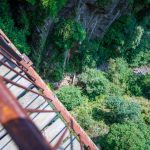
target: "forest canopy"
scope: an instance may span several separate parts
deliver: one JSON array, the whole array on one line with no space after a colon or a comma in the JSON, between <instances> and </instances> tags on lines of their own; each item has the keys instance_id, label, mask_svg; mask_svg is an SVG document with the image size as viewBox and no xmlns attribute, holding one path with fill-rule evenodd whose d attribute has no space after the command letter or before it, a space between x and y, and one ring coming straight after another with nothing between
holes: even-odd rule
<instances>
[{"instance_id":1,"label":"forest canopy","mask_svg":"<svg viewBox=\"0 0 150 150\"><path fill-rule=\"evenodd\" d=\"M76 3L71 0L9 0L0 0L0 27L19 50L21 53L25 53L32 60L37 71L48 84L49 88L55 92L58 98L97 145L99 145L105 150L128 150L150 150L150 72L150 0L105 0L87 1L82 3L78 0Z\"/></svg>"}]
</instances>

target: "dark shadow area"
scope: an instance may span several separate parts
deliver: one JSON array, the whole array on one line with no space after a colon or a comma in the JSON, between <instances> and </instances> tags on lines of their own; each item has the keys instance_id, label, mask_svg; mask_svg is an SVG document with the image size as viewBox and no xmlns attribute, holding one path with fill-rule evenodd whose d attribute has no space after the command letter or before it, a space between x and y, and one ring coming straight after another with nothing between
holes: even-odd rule
<instances>
[{"instance_id":1,"label":"dark shadow area","mask_svg":"<svg viewBox=\"0 0 150 150\"><path fill-rule=\"evenodd\" d=\"M20 119L15 119L8 122L2 125L4 126L4 127L12 138L13 140L17 145L20 150L28 150L26 149L35 150L41 149L44 150L49 150L51 149L47 142L45 140L41 133L31 121L27 119L19 118Z\"/></svg>"}]
</instances>

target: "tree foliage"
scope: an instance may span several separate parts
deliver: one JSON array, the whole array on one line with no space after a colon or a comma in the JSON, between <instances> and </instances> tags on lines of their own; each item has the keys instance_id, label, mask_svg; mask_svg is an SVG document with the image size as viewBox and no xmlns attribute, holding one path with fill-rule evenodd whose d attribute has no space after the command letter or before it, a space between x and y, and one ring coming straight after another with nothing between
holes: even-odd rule
<instances>
[{"instance_id":1,"label":"tree foliage","mask_svg":"<svg viewBox=\"0 0 150 150\"><path fill-rule=\"evenodd\" d=\"M0 21L0 27L3 31L12 41L17 48L23 53L24 53L28 55L29 54L31 49L30 48L27 42L26 36L29 34L28 30L25 29L27 28L21 29L19 29L15 27L15 24L13 19L11 18L9 5L7 1L8 0L5 0L0 2L0 14L1 12Z\"/></svg>"},{"instance_id":2,"label":"tree foliage","mask_svg":"<svg viewBox=\"0 0 150 150\"><path fill-rule=\"evenodd\" d=\"M148 126L143 123L137 123L129 122L125 124L116 124L112 125L108 134L102 139L101 139L100 143L101 143L103 149L108 150L112 149L115 150L142 150L146 149L149 150L150 148L150 130L149 126Z\"/></svg>"},{"instance_id":3,"label":"tree foliage","mask_svg":"<svg viewBox=\"0 0 150 150\"><path fill-rule=\"evenodd\" d=\"M109 111L107 115L108 115L108 118L110 122L120 122L118 123L124 122L130 120L137 120L139 118L141 111L139 104L138 104L134 102L128 102L119 97L109 97L105 102L106 108L110 110Z\"/></svg>"},{"instance_id":4,"label":"tree foliage","mask_svg":"<svg viewBox=\"0 0 150 150\"><path fill-rule=\"evenodd\" d=\"M88 68L95 68L97 67L97 63L99 58L98 52L99 46L100 44L98 40L93 40L89 41L88 39L85 39L81 45L79 47L79 56L80 66L80 70L83 71L87 69Z\"/></svg>"},{"instance_id":5,"label":"tree foliage","mask_svg":"<svg viewBox=\"0 0 150 150\"><path fill-rule=\"evenodd\" d=\"M150 0L128 0L128 6L125 14L121 12L122 16L115 20L106 32L103 39L92 39L82 26L76 19L82 16L82 9L80 14L76 14L76 8L71 10L73 2L67 3L67 7L63 8L66 4L67 0L27 0L23 1L17 0L0 0L0 27L19 50L22 53L33 56L30 57L36 66L36 69L45 80L51 85L55 82L59 82L63 77L65 73L73 75L76 74L78 79L77 85L72 86L64 86L55 92L59 99L74 116L79 123L93 139L101 139L100 143L104 149L124 150L128 149L135 150L150 150L149 128L146 124L150 123L149 111L150 101L144 98L150 98L150 75L137 75L133 73L134 67L149 66L150 62L150 6ZM109 4L114 6L114 10L119 9L114 5L120 1L115 0L95 0L92 5L96 7L88 9L94 18L97 14L112 20L111 15L113 11L108 14ZM43 53L38 53L38 50L32 48L34 45L43 44L40 40L42 36L41 29L45 29L46 25L44 25L47 19L51 21L53 28L51 34L47 38ZM63 11L70 11L67 19L63 19L61 8ZM110 132L102 139L102 135L108 132L110 126ZM145 121L145 124L137 122L137 120ZM94 23L87 19L88 24ZM121 1L119 7L123 4ZM97 11L92 10L96 8ZM103 11L105 14L99 12Z\"/></svg>"},{"instance_id":6,"label":"tree foliage","mask_svg":"<svg viewBox=\"0 0 150 150\"><path fill-rule=\"evenodd\" d=\"M83 87L85 91L85 92L89 97L94 98L99 95L108 93L109 89L109 83L108 79L104 76L104 73L98 70L94 69L87 69L87 70L80 75L79 74L79 79L81 83L82 85L83 83Z\"/></svg>"},{"instance_id":7,"label":"tree foliage","mask_svg":"<svg viewBox=\"0 0 150 150\"><path fill-rule=\"evenodd\" d=\"M149 99L150 99L150 75L148 74L144 76L143 75L141 82L142 80L141 85L141 87L143 95Z\"/></svg>"},{"instance_id":8,"label":"tree foliage","mask_svg":"<svg viewBox=\"0 0 150 150\"><path fill-rule=\"evenodd\" d=\"M39 0L41 1L35 0L25 0L28 2L33 5L37 5L35 6L39 5L39 6L44 8L46 11L48 16L49 15L52 17L56 16L60 9L65 5L66 1L67 0L56 0L58 1L52 0Z\"/></svg>"},{"instance_id":9,"label":"tree foliage","mask_svg":"<svg viewBox=\"0 0 150 150\"><path fill-rule=\"evenodd\" d=\"M57 28L56 26L56 30L54 34L54 41L58 48L62 49L67 50L74 47L72 46L77 43L81 43L85 38L86 37L86 33L82 26L78 23L73 20L69 19L68 20L64 20L58 23Z\"/></svg>"},{"instance_id":10,"label":"tree foliage","mask_svg":"<svg viewBox=\"0 0 150 150\"><path fill-rule=\"evenodd\" d=\"M109 62L108 69L108 73L107 75L109 79L114 85L113 87L117 87L115 88L119 90L120 87L120 92L123 93L128 89L128 82L130 77L132 73L131 74L131 69L129 67L127 62L122 58L118 58L114 59L110 59Z\"/></svg>"},{"instance_id":11,"label":"tree foliage","mask_svg":"<svg viewBox=\"0 0 150 150\"><path fill-rule=\"evenodd\" d=\"M82 102L83 104L84 98L82 95L80 88L72 86L63 86L56 94L61 102L65 105L68 110L71 110L77 106L79 106Z\"/></svg>"}]
</instances>

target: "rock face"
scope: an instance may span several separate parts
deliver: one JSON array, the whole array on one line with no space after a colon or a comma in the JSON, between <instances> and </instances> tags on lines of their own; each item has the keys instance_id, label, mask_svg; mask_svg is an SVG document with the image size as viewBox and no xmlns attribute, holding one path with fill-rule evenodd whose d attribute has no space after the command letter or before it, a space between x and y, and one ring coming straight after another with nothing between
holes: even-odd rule
<instances>
[{"instance_id":1,"label":"rock face","mask_svg":"<svg viewBox=\"0 0 150 150\"><path fill-rule=\"evenodd\" d=\"M138 75L143 75L150 74L150 67L148 66L140 66L142 67L134 68L133 72Z\"/></svg>"},{"instance_id":2,"label":"rock face","mask_svg":"<svg viewBox=\"0 0 150 150\"><path fill-rule=\"evenodd\" d=\"M75 74L73 75L65 75L63 79L59 82L57 82L53 84L56 91L57 90L59 89L63 86L76 85L78 81L78 79L76 75Z\"/></svg>"},{"instance_id":3,"label":"rock face","mask_svg":"<svg viewBox=\"0 0 150 150\"><path fill-rule=\"evenodd\" d=\"M103 38L103 37L107 30L116 19L117 19L128 10L128 0L110 0L110 4L109 2L108 4L103 6L99 6L97 5L97 1L101 1L99 0L68 0L68 1L64 8L62 8L58 15L58 18L62 18L66 19L71 17L75 14L76 18L76 21L81 23L86 30L89 35L89 39L99 38ZM43 50L40 50L43 49L44 45L49 33L53 32L53 23L52 19L48 18L45 20L45 24L40 28L36 27L35 29L35 33L33 35L33 41L37 41L32 44L35 49L40 49L39 51L39 52ZM42 41L42 44L36 44L40 42L38 41Z\"/></svg>"},{"instance_id":4,"label":"rock face","mask_svg":"<svg viewBox=\"0 0 150 150\"><path fill-rule=\"evenodd\" d=\"M127 12L128 8L128 0L110 0L110 4L109 2L108 4L103 6L99 6L97 5L97 1L101 1L99 0L68 0L68 1L64 8L59 12L58 17L60 18L64 18L66 19L71 17L75 14L76 18L76 21L81 23L86 30L89 35L89 39L99 38L103 38L104 35L107 30L115 20L119 18L122 15Z\"/></svg>"},{"instance_id":5,"label":"rock face","mask_svg":"<svg viewBox=\"0 0 150 150\"><path fill-rule=\"evenodd\" d=\"M93 39L99 37L97 38L102 38L107 30L114 21L119 18L122 14L126 12L128 7L128 1L126 0L113 0L108 4L107 5L102 7L97 5L96 0L79 0L78 5L76 17L77 17L76 20L82 24L89 34L89 38L91 39L91 38Z\"/></svg>"}]
</instances>

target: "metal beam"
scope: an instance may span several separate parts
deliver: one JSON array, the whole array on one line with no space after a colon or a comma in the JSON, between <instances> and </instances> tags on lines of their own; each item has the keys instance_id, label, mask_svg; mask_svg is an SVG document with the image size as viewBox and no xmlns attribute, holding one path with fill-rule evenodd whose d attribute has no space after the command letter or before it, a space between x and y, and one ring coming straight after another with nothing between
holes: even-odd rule
<instances>
[{"instance_id":1,"label":"metal beam","mask_svg":"<svg viewBox=\"0 0 150 150\"><path fill-rule=\"evenodd\" d=\"M22 108L15 98L7 88L4 83L3 79L1 77L0 80L0 122L4 127L10 135L19 148L19 149L24 150L29 150L27 149L34 150L40 149L45 150L52 150L52 148L44 138L41 133L26 114L25 110L22 109Z\"/></svg>"},{"instance_id":2,"label":"metal beam","mask_svg":"<svg viewBox=\"0 0 150 150\"><path fill-rule=\"evenodd\" d=\"M25 60L22 59L21 62L19 59L18 64L24 68L26 68L26 71L25 71L30 77L34 79L35 84L43 89L43 93L44 97L47 97L48 99L55 107L60 113L66 122L69 126L76 134L80 138L80 142L91 150L96 150L98 149L91 139L89 137L76 121L70 114L60 101L57 98L53 93L47 86L44 82L31 66L26 63ZM14 48L14 52L16 51ZM12 54L8 55L11 56L11 55ZM13 56L12 57L13 59Z\"/></svg>"}]
</instances>

